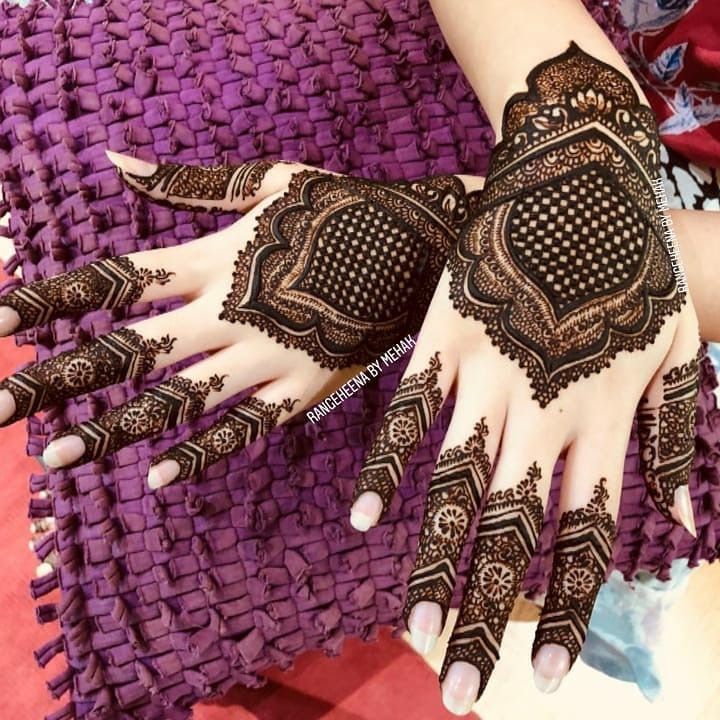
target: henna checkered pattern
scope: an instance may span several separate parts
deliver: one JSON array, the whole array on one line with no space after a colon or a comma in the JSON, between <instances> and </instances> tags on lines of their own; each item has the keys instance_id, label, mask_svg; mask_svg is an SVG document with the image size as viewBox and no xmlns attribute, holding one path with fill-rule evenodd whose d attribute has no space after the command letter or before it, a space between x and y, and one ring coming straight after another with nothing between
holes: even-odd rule
<instances>
[{"instance_id":1,"label":"henna checkered pattern","mask_svg":"<svg viewBox=\"0 0 720 720\"><path fill-rule=\"evenodd\" d=\"M484 173L493 136L460 70L450 56L425 2L350 0L335 5L320 0L193 3L95 2L91 5L63 1L20 8L0 3L0 175L17 255L5 268L11 274L21 265L25 281L49 277L96 260L157 246L173 246L229 225L237 216L175 211L151 203L123 188L103 149L196 164L282 158L379 179L412 179L443 172ZM314 648L339 654L345 637L373 638L380 625L399 621L427 486L451 405L409 464L399 491L402 500L378 529L358 537L347 521L356 476L406 363L405 359L319 424L293 423L207 471L198 482L151 493L143 481L151 458L215 420L217 413L197 422L181 436L177 431L119 451L96 466L31 476L31 491L50 490L53 500L31 499L32 517L54 514L59 531L35 550L41 559L57 549L62 571L32 582L39 622L60 625L55 637L35 653L41 665L66 652L69 664L49 684L63 704L52 720L97 717L107 720L186 720L198 699L225 692L232 684L259 685L262 671ZM618 565L628 576L643 567L666 578L675 557L715 559L720 522L710 495L720 487L715 458L720 450L720 416L713 401L714 372L704 356L696 456L691 477L699 540L678 533L653 507L637 468L637 444L628 451ZM146 316L148 305L61 321L19 336L20 342L35 342L40 360ZM41 455L45 437L131 398L145 386L139 381L92 393L29 423L29 454ZM547 583L554 530L547 524L524 589L540 593ZM593 11L620 44L625 42L616 8L595 2ZM43 597L63 582L59 603ZM178 368L148 377L153 385ZM557 474L551 504L558 502ZM157 312L173 305L156 303Z\"/></svg>"},{"instance_id":2,"label":"henna checkered pattern","mask_svg":"<svg viewBox=\"0 0 720 720\"><path fill-rule=\"evenodd\" d=\"M406 298L417 290L417 276L423 247L419 242L413 243L413 235L402 227L385 210L368 203L347 208L327 222L318 241L328 251L318 252L310 270L303 280L302 286L311 288L312 292L347 314L362 319L372 317L380 321L397 317L405 305ZM369 265L374 266L370 273L371 287L358 276Z\"/></svg>"},{"instance_id":3,"label":"henna checkered pattern","mask_svg":"<svg viewBox=\"0 0 720 720\"><path fill-rule=\"evenodd\" d=\"M510 221L512 246L519 260L551 295L562 300L564 309L579 301L617 289L633 277L644 249L644 238L638 235L637 228L642 226L640 214L628 199L623 197L603 176L593 172L570 177L555 185L543 188L517 203Z\"/></svg>"}]
</instances>

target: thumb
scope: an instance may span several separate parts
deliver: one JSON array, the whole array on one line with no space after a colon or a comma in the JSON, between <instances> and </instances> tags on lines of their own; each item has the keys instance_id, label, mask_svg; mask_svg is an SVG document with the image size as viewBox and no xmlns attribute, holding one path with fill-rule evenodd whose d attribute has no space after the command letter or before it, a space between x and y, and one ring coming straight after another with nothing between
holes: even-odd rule
<instances>
[{"instance_id":1,"label":"thumb","mask_svg":"<svg viewBox=\"0 0 720 720\"><path fill-rule=\"evenodd\" d=\"M235 211L245 212L267 196L284 188L291 174L305 168L304 165L279 161L258 160L234 165L216 165L208 166L150 162L126 155L106 150L107 156L116 167L121 178L131 188L158 203L182 210Z\"/></svg>"}]
</instances>

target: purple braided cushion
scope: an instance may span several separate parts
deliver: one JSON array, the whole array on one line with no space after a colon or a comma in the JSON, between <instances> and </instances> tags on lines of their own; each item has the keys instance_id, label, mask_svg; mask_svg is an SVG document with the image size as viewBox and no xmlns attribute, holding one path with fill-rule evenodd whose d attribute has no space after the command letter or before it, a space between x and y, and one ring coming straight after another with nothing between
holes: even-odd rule
<instances>
[{"instance_id":1,"label":"purple braided cushion","mask_svg":"<svg viewBox=\"0 0 720 720\"><path fill-rule=\"evenodd\" d=\"M0 173L18 255L6 268L12 273L21 263L26 281L56 274L94 259L183 242L227 225L235 218L176 212L146 202L122 187L104 155L104 148L190 162L239 161L268 156L295 159L332 169L378 178L412 178L438 172L484 172L492 135L461 73L452 60L425 3L414 0L294 0L231 2L114 2L34 4L27 10L0 4ZM208 471L202 482L149 493L144 483L149 459L191 430L187 429L124 450L111 457L76 470L32 476L31 491L50 489L52 500L32 499L31 516L56 515L58 530L37 549L40 559L57 548L61 565L55 574L31 582L36 599L61 586L61 601L38 606L39 622L60 621L61 635L35 653L42 666L64 648L69 667L48 685L58 698L69 690L70 702L51 716L55 720L74 718L186 718L197 699L222 694L235 683L260 684L259 672L272 665L289 666L296 654L315 647L339 654L345 635L374 638L380 624L397 623L414 554L425 490L449 415L448 407L409 468L389 518L365 536L353 531L347 522L351 492L365 452L402 370L400 365L318 425L294 423ZM715 559L720 510L719 475L720 415L713 401L714 372L705 358L698 416L697 457L691 480L699 535L697 542L654 510L639 475L636 438L628 451L616 565L629 577L642 567L666 577L673 558ZM39 359L170 306L161 302L64 322L24 334L19 341L36 345ZM39 455L48 434L123 402L146 385L138 382L96 393L29 421L29 453ZM534 593L544 589L550 567L557 474L547 521L525 588ZM612 7L595 13L619 46L624 38ZM147 381L152 384L170 373L155 372Z\"/></svg>"}]
</instances>

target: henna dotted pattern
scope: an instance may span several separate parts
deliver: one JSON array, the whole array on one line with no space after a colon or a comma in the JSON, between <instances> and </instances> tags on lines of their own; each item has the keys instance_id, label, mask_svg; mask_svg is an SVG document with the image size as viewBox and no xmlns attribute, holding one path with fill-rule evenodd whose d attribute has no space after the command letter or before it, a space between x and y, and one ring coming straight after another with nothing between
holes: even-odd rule
<instances>
[{"instance_id":1,"label":"henna dotted pattern","mask_svg":"<svg viewBox=\"0 0 720 720\"><path fill-rule=\"evenodd\" d=\"M171 352L176 339L166 335L159 339L146 339L132 329L123 328L79 347L75 350L67 351L15 374L0 382L0 389L8 390L13 396L16 406L16 412L1 425L6 425L66 399L101 388L145 375L155 368L157 354Z\"/></svg>"},{"instance_id":2,"label":"henna dotted pattern","mask_svg":"<svg viewBox=\"0 0 720 720\"><path fill-rule=\"evenodd\" d=\"M469 218L469 202L462 182L455 176L440 176L412 183L381 184L358 178L342 177L309 170L293 174L286 192L260 213L255 230L255 240L237 256L232 290L224 302L221 319L254 325L285 346L302 349L322 366L334 369L369 362L409 333L418 332L445 264L450 247L457 241L462 224Z\"/></svg>"},{"instance_id":3,"label":"henna dotted pattern","mask_svg":"<svg viewBox=\"0 0 720 720\"><path fill-rule=\"evenodd\" d=\"M502 140L495 149L477 214L467 225L448 261L451 277L451 300L461 315L482 321L493 344L526 370L537 402L544 407L572 382L606 368L619 351L641 350L654 340L667 316L679 311L685 299L678 292L651 184L659 175L659 142L653 112L640 102L631 81L615 69L590 56L573 43L564 54L541 63L527 77L528 92L516 94L505 105Z\"/></svg>"},{"instance_id":4,"label":"henna dotted pattern","mask_svg":"<svg viewBox=\"0 0 720 720\"><path fill-rule=\"evenodd\" d=\"M441 682L453 662L464 661L476 667L481 676L478 698L484 690L500 653L501 641L512 609L536 546L543 519L543 503L537 492L542 473L536 462L528 468L526 476L517 486L490 494L480 521L473 549L468 579L457 621L449 642L441 674Z\"/></svg>"},{"instance_id":5,"label":"henna dotted pattern","mask_svg":"<svg viewBox=\"0 0 720 720\"><path fill-rule=\"evenodd\" d=\"M674 504L674 494L678 487L687 485L694 457L695 446L697 399L699 388L699 362L701 354L687 363L674 367L663 376L663 400L659 407L651 407L647 398L642 398L638 413L638 436L640 448L640 466L650 494L658 509L667 517L672 518L670 511Z\"/></svg>"},{"instance_id":6,"label":"henna dotted pattern","mask_svg":"<svg viewBox=\"0 0 720 720\"><path fill-rule=\"evenodd\" d=\"M606 487L607 478L601 478L595 487L592 498L585 507L565 512L561 517L555 546L553 568L542 614L537 628L532 651L533 658L542 645L553 643L564 646L569 651L571 667L583 646L596 597L604 580L612 553L612 549L616 534L615 522L605 508L609 497Z\"/></svg>"},{"instance_id":7,"label":"henna dotted pattern","mask_svg":"<svg viewBox=\"0 0 720 720\"><path fill-rule=\"evenodd\" d=\"M280 403L268 403L256 397L249 397L223 415L216 423L155 458L152 464L156 465L165 460L175 460L181 468L176 480L186 479L198 473L228 455L238 452L276 427L282 411L291 412L298 400L286 399Z\"/></svg>"},{"instance_id":8,"label":"henna dotted pattern","mask_svg":"<svg viewBox=\"0 0 720 720\"><path fill-rule=\"evenodd\" d=\"M146 192L160 191L167 199L153 197L153 202L175 209L194 211L200 209L212 211L229 211L238 199L243 200L257 193L267 172L279 162L254 161L237 165L195 166L171 163L161 163L150 176L139 175L117 168L118 175L131 186L137 185ZM207 202L225 202L226 206L218 205L208 206ZM182 203L182 199L200 201L196 204Z\"/></svg>"},{"instance_id":9,"label":"henna dotted pattern","mask_svg":"<svg viewBox=\"0 0 720 720\"><path fill-rule=\"evenodd\" d=\"M162 269L152 270L136 267L132 261L125 256L96 262L62 275L33 282L0 297L0 306L7 306L16 311L20 318L20 324L15 332L25 330L48 322L58 317L89 312L93 310L108 309L131 304L139 300L145 289L154 283L165 286L175 274Z\"/></svg>"},{"instance_id":10,"label":"henna dotted pattern","mask_svg":"<svg viewBox=\"0 0 720 720\"><path fill-rule=\"evenodd\" d=\"M402 380L387 410L380 430L368 455L355 488L355 500L365 491L376 492L382 500L383 510L387 511L403 475L406 464L421 442L440 409L443 399L442 392L438 384L438 376L442 366L437 351L425 369Z\"/></svg>"},{"instance_id":11,"label":"henna dotted pattern","mask_svg":"<svg viewBox=\"0 0 720 720\"><path fill-rule=\"evenodd\" d=\"M472 523L484 496L491 469L490 459L486 451L487 425L485 417L475 426L473 434L463 444L447 449L440 455L429 487L424 518L419 538L419 547L414 568L409 580L408 593L403 616L407 625L414 605L420 601L436 602L442 608L444 622L451 602L457 567Z\"/></svg>"},{"instance_id":12,"label":"henna dotted pattern","mask_svg":"<svg viewBox=\"0 0 720 720\"><path fill-rule=\"evenodd\" d=\"M76 466L116 451L140 440L159 434L197 418L204 412L206 400L211 391L218 392L224 387L224 376L214 375L207 380L195 381L176 375L167 381L139 395L124 405L111 410L95 420L91 420L72 427L59 434L55 438L70 435L80 436L87 450L80 459L68 467Z\"/></svg>"}]
</instances>

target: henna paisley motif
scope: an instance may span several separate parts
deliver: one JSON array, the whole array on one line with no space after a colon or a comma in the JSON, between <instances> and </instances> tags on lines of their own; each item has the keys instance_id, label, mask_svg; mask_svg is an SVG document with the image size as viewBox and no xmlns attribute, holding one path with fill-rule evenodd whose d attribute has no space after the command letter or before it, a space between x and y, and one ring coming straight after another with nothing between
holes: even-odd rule
<instances>
[{"instance_id":1,"label":"henna paisley motif","mask_svg":"<svg viewBox=\"0 0 720 720\"><path fill-rule=\"evenodd\" d=\"M545 407L564 386L607 367L620 350L641 350L654 340L667 316L679 311L684 299L679 295L655 202L652 181L659 176L659 142L652 109L641 104L631 82L617 70L589 56L573 43L568 51L537 66L528 77L528 91L511 97L504 111L502 141L495 150L477 215L469 222L449 259L452 304L464 316L481 320L494 345L526 370L538 404Z\"/></svg>"}]
</instances>

